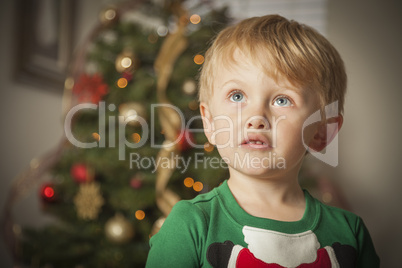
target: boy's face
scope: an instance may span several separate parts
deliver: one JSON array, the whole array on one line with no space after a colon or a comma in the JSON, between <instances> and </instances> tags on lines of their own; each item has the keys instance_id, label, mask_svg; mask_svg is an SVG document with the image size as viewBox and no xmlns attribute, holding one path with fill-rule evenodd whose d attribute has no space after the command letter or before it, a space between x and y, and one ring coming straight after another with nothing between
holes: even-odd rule
<instances>
[{"instance_id":1,"label":"boy's face","mask_svg":"<svg viewBox=\"0 0 402 268\"><path fill-rule=\"evenodd\" d=\"M310 115L319 109L319 99L316 95L295 86L285 79L280 78L276 81L263 72L259 67L253 64L241 53L235 53L237 62L227 66L222 65L215 77L213 95L208 104L202 102L200 107L204 120L204 129L209 142L216 145L221 156L227 163L231 173L238 172L258 177L269 177L290 172L297 174L306 150L306 146L313 142L317 137L318 123L304 129L303 124Z\"/></svg>"}]
</instances>

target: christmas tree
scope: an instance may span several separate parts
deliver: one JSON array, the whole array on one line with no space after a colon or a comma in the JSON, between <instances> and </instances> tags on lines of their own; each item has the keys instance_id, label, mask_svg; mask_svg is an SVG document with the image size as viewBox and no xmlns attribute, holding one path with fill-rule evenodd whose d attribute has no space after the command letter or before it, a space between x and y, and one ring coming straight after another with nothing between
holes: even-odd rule
<instances>
[{"instance_id":1,"label":"christmas tree","mask_svg":"<svg viewBox=\"0 0 402 268\"><path fill-rule=\"evenodd\" d=\"M46 157L40 164L47 167L52 179L42 184L39 191L45 213L55 216L56 222L39 230L23 228L17 244L17 257L23 264L36 267L144 267L149 247L149 238L158 230L174 204L181 199L189 199L216 186L226 178L227 169L215 164L213 168L205 164L205 159L217 158L216 149L208 143L202 132L202 122L199 116L197 97L197 73L203 62L203 54L212 36L229 22L225 9L214 10L202 3L185 7L181 1L166 1L162 4L133 1L118 6L105 8L100 15L101 20L72 65L70 77L66 81L65 97L66 108L65 123L66 137L55 154Z\"/></svg>"}]
</instances>

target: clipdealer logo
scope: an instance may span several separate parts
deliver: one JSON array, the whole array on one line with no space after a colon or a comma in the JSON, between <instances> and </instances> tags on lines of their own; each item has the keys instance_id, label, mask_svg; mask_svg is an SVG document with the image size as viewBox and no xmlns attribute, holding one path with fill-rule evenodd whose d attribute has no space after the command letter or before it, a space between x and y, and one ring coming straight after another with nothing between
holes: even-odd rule
<instances>
[{"instance_id":1,"label":"clipdealer logo","mask_svg":"<svg viewBox=\"0 0 402 268\"><path fill-rule=\"evenodd\" d=\"M338 141L338 135L333 136L333 128L338 128L338 123L327 123L326 126L327 135L326 136L326 145L325 152L318 152L312 149L304 143L303 131L306 127L315 123L324 121L320 109L306 119L303 125L302 132L302 138L304 146L310 154L319 160L329 165L334 167L338 166L338 150L339 146ZM327 121L338 116L338 100L332 103L325 106L325 121Z\"/></svg>"},{"instance_id":2,"label":"clipdealer logo","mask_svg":"<svg viewBox=\"0 0 402 268\"><path fill-rule=\"evenodd\" d=\"M238 168L257 169L261 168L270 169L286 169L286 162L283 157L279 157L274 153L269 152L267 155L261 158L259 157L252 156L248 153L241 157L238 153L235 153L233 159L217 157L218 156L207 156L203 153L196 153L192 156L184 157L171 152L169 156L158 157L146 156L142 156L138 153L130 153L130 157L129 161L130 165L130 169L145 170L151 170L151 173L155 173L158 168L167 169L175 168L183 174L187 171L189 167L196 169L200 168L205 169L209 168L211 169L228 168L228 166L232 166L237 169Z\"/></svg>"},{"instance_id":3,"label":"clipdealer logo","mask_svg":"<svg viewBox=\"0 0 402 268\"><path fill-rule=\"evenodd\" d=\"M176 144L184 137L186 141L192 148L203 149L204 145L195 143L188 136L188 132L204 132L204 129L194 129L189 126L196 120L203 120L202 116L194 116L184 125L185 119L183 114L180 109L173 105L167 104L151 104L151 110L150 127L145 119L139 115L135 114L128 116L117 116L118 124L118 137L116 146L116 116L110 116L106 119L106 110L113 111L117 108L114 104L109 104L107 108L105 102L99 102L99 105L91 103L84 103L76 105L67 113L64 124L64 128L67 139L75 146L81 148L92 148L96 147L103 148L107 147L112 148L118 147L119 160L125 160L126 156L126 147L133 148L139 148L145 144L150 140L150 147L158 149L167 148ZM72 121L77 112L87 109L98 110L98 132L101 137L106 137L106 120L108 120L108 133L109 138L107 146L105 139L89 142L82 142L76 139L72 132ZM179 115L181 123L181 131L175 141L166 142L162 144L155 144L155 110L159 107L163 107L172 109ZM311 155L323 162L335 167L338 165L338 136L332 137L327 135L327 146L324 153L315 151L310 148L304 142L303 130L310 125L323 121L320 109L314 113L304 122L300 135L302 135L303 146L309 151ZM139 142L133 143L127 140L125 134L125 128L131 121L135 121L141 126L142 134ZM215 134L223 132L227 132L229 136L227 143L217 146L218 149L227 146L234 146L233 141L233 135L235 128L231 118L226 116L219 116L214 120L225 120L229 123L227 128L218 130ZM262 132L271 132L273 147L276 147L276 130L278 125L282 120L286 120L286 116L281 116L277 118L272 118L272 123L268 129ZM328 120L338 115L338 103L337 101L325 106L325 120ZM247 163L258 160L247 158L247 156L243 159L238 159L232 163ZM283 168L286 167L283 157L274 156L281 161L276 162ZM206 131L214 131L214 127L206 120ZM331 134L328 129L338 127L337 123L329 124L328 122L327 127L327 133ZM242 131L240 135L247 137L248 130L241 129ZM241 109L238 109L238 113L237 120L241 120ZM150 160L154 167L157 160ZM265 120L268 125L269 123L266 118L261 117L260 120ZM254 116L246 122L257 118ZM227 163L229 159L222 159ZM187 160L180 160L184 163ZM130 162L133 157L130 156ZM187 128L187 132L183 131ZM272 159L272 155L268 156ZM149 160L143 160L144 162Z\"/></svg>"}]
</instances>

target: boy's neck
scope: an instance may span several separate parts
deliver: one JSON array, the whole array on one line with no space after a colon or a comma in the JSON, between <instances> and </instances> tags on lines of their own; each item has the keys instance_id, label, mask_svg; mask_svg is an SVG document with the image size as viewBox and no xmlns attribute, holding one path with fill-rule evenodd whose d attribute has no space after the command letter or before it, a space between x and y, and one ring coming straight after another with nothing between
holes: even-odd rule
<instances>
[{"instance_id":1,"label":"boy's neck","mask_svg":"<svg viewBox=\"0 0 402 268\"><path fill-rule=\"evenodd\" d=\"M282 221L297 221L302 218L306 207L304 193L299 184L298 185L297 174L289 174L285 177L279 178L258 178L252 177L236 172L231 172L231 176L228 181L228 186L239 205L249 214L253 216L272 219Z\"/></svg>"}]
</instances>

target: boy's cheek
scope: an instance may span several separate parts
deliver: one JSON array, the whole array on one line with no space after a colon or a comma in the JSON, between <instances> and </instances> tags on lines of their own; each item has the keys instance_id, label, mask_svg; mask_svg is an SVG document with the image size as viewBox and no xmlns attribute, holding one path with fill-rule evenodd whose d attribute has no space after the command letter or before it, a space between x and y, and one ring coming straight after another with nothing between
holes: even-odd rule
<instances>
[{"instance_id":1,"label":"boy's cheek","mask_svg":"<svg viewBox=\"0 0 402 268\"><path fill-rule=\"evenodd\" d=\"M203 126L204 132L206 135L212 133L213 131L213 125L210 120L206 119L208 118L203 117L202 123L203 121Z\"/></svg>"},{"instance_id":2,"label":"boy's cheek","mask_svg":"<svg viewBox=\"0 0 402 268\"><path fill-rule=\"evenodd\" d=\"M283 146L287 147L288 145L295 148L304 147L304 144L309 144L309 143L314 135L315 126L309 126L303 129L303 125L299 122L293 122L289 120L288 121L284 121L277 125L271 129L271 138L273 147L283 147Z\"/></svg>"},{"instance_id":3,"label":"boy's cheek","mask_svg":"<svg viewBox=\"0 0 402 268\"><path fill-rule=\"evenodd\" d=\"M222 148L233 147L234 145L235 138L232 130L231 132L229 128L221 128L214 132L211 138L215 142L214 144Z\"/></svg>"},{"instance_id":4,"label":"boy's cheek","mask_svg":"<svg viewBox=\"0 0 402 268\"><path fill-rule=\"evenodd\" d=\"M213 137L214 132L210 129L206 129L204 126L204 133L207 138L209 143L213 145L216 145L215 140L212 139Z\"/></svg>"}]
</instances>

